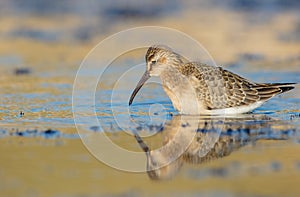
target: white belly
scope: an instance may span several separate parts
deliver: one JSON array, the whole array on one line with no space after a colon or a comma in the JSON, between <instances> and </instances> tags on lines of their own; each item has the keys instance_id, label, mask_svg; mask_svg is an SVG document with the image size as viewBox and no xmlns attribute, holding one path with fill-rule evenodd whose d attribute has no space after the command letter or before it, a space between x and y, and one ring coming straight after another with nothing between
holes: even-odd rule
<instances>
[{"instance_id":1,"label":"white belly","mask_svg":"<svg viewBox=\"0 0 300 197\"><path fill-rule=\"evenodd\" d=\"M207 110L203 111L203 114L214 115L231 115L245 113L249 112L260 106L265 102L263 101L258 101L258 102L248 105L241 106L228 108L220 109L211 110Z\"/></svg>"}]
</instances>

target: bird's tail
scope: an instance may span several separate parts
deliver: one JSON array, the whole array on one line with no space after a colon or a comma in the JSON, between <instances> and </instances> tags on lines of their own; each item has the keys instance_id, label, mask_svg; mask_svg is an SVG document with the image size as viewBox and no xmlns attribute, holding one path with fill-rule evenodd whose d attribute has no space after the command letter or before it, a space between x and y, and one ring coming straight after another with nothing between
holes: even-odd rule
<instances>
[{"instance_id":1,"label":"bird's tail","mask_svg":"<svg viewBox=\"0 0 300 197\"><path fill-rule=\"evenodd\" d=\"M297 83L271 83L267 84L270 88L271 87L277 88L276 87L280 89L281 90L280 94L281 93L291 90L295 88L295 84Z\"/></svg>"},{"instance_id":2,"label":"bird's tail","mask_svg":"<svg viewBox=\"0 0 300 197\"><path fill-rule=\"evenodd\" d=\"M266 83L262 84L256 84L253 88L257 90L258 92L259 97L260 95L260 100L267 100L276 95L294 89L296 83Z\"/></svg>"}]
</instances>

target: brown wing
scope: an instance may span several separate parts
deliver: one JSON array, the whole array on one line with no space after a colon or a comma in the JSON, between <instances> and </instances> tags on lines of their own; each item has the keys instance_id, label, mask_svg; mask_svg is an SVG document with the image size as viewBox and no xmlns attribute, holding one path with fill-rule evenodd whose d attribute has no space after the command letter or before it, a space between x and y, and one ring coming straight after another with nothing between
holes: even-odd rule
<instances>
[{"instance_id":1,"label":"brown wing","mask_svg":"<svg viewBox=\"0 0 300 197\"><path fill-rule=\"evenodd\" d=\"M275 95L290 90L294 88L293 83L286 83L264 84L255 83L248 80L229 71L225 70L220 67L209 66L204 64L198 63L187 63L181 67L181 71L184 75L188 76L198 95L198 98L204 102L208 109L220 109L240 106L247 105L254 103L258 101L264 101L269 99Z\"/></svg>"}]
</instances>

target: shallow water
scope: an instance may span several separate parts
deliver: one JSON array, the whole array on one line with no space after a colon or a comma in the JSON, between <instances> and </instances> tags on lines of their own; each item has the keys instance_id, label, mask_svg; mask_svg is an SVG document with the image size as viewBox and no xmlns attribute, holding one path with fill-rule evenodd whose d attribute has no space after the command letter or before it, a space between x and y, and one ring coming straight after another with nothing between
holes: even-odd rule
<instances>
[{"instance_id":1,"label":"shallow water","mask_svg":"<svg viewBox=\"0 0 300 197\"><path fill-rule=\"evenodd\" d=\"M115 81L127 69L144 61L144 49L126 54L113 63L99 82L95 95L95 110L100 126L89 120L93 114L81 114L87 119L82 129L91 138L104 134L117 145L125 149L141 153L141 160L125 160L124 167L141 161L141 168L146 169L146 155L142 149L146 146L153 151L170 141L174 136L174 132L178 132L181 137L175 146L170 146L156 155L147 156L158 163L171 162L166 166L149 172L133 173L117 170L106 165L94 157L83 144L74 124L72 109L72 89L77 70L84 57L99 41L116 31L139 25L158 25L176 28L192 36L206 47L219 65L225 65L225 68L257 82L300 82L300 71L299 12L292 7L299 5L292 1L284 7L279 3L267 3L258 7L233 1L229 6L220 5L215 7L207 3L175 3L171 10L164 4L156 4L160 9L156 12L145 11L135 12L138 7L120 7L104 3L89 12L90 6L80 9L80 3L59 7L57 2L48 8L40 4L29 4L21 9L17 7L22 3L9 1L0 7L7 8L0 24L0 72L0 122L0 196L177 196L280 196L284 195L295 196L300 193L298 185L300 178L300 96L300 87L272 99L251 113L234 117L203 117L179 116L159 84L155 83L146 84L136 97L132 106L128 110L128 100L133 88L141 76L143 69L128 74L119 86L115 86ZM172 151L184 149L185 138L191 139L192 143L182 156L175 158ZM99 142L97 146L99 152L109 152L107 145ZM84 73L87 80L96 73ZM82 100L86 98L84 83L82 90ZM93 107L89 102L82 106ZM46 10L42 15L40 7Z\"/></svg>"}]
</instances>

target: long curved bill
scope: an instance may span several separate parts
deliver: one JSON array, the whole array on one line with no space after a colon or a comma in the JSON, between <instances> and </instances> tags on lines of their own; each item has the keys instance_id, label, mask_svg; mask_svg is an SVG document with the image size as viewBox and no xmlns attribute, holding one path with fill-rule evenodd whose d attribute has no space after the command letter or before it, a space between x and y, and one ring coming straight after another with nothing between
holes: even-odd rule
<instances>
[{"instance_id":1,"label":"long curved bill","mask_svg":"<svg viewBox=\"0 0 300 197\"><path fill-rule=\"evenodd\" d=\"M133 101L133 100L138 92L145 83L150 77L149 73L146 71L143 75L139 82L138 83L136 87L131 95L129 102L129 105L131 105Z\"/></svg>"}]
</instances>

